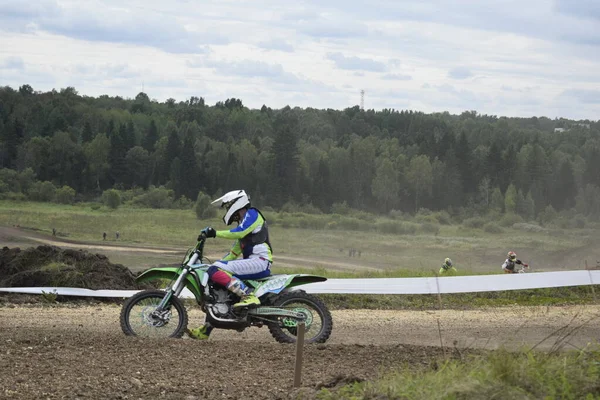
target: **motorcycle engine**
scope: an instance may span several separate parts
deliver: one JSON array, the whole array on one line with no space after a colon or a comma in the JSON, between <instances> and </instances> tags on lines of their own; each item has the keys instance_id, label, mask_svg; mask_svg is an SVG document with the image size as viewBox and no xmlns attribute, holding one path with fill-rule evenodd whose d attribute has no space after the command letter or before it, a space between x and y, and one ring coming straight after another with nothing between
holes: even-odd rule
<instances>
[{"instance_id":1,"label":"motorcycle engine","mask_svg":"<svg viewBox=\"0 0 600 400\"><path fill-rule=\"evenodd\" d=\"M230 298L230 293L228 290L220 288L213 288L212 293L215 300L211 307L213 312L216 316L221 318L228 317L230 310L230 305L232 301Z\"/></svg>"}]
</instances>

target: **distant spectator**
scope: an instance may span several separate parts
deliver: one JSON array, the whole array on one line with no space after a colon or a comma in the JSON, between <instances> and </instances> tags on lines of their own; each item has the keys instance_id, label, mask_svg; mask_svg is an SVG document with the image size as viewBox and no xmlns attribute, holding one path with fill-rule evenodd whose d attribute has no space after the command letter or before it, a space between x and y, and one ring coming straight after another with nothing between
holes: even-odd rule
<instances>
[{"instance_id":1,"label":"distant spectator","mask_svg":"<svg viewBox=\"0 0 600 400\"><path fill-rule=\"evenodd\" d=\"M361 252L362 251L358 250L358 255L359 259L361 256Z\"/></svg>"},{"instance_id":2,"label":"distant spectator","mask_svg":"<svg viewBox=\"0 0 600 400\"><path fill-rule=\"evenodd\" d=\"M55 236L56 236L56 228L53 228L52 231L52 235Z\"/></svg>"},{"instance_id":3,"label":"distant spectator","mask_svg":"<svg viewBox=\"0 0 600 400\"><path fill-rule=\"evenodd\" d=\"M120 234L118 230L116 233L116 239L119 240L120 236Z\"/></svg>"},{"instance_id":4,"label":"distant spectator","mask_svg":"<svg viewBox=\"0 0 600 400\"><path fill-rule=\"evenodd\" d=\"M106 232L103 232L103 240L106 240L106 236L107 236Z\"/></svg>"}]
</instances>

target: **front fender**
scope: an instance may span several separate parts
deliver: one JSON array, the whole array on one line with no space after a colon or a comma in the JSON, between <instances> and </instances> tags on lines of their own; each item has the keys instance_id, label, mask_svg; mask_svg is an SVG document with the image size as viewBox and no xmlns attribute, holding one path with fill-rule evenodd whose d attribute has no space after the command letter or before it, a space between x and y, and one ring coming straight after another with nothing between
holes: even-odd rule
<instances>
[{"instance_id":1,"label":"front fender","mask_svg":"<svg viewBox=\"0 0 600 400\"><path fill-rule=\"evenodd\" d=\"M162 267L158 268L152 268L144 272L136 277L136 282L145 282L158 279L175 280L179 275L180 267ZM188 274L186 278L186 288L192 292L198 301L201 301L202 296L201 293L202 292L198 283L194 278L193 274Z\"/></svg>"}]
</instances>

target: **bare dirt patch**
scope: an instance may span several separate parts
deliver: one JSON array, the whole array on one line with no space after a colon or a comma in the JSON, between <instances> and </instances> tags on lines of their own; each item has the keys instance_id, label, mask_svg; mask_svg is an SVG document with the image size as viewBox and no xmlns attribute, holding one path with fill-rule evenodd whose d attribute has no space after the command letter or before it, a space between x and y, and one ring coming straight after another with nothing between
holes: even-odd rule
<instances>
[{"instance_id":1,"label":"bare dirt patch","mask_svg":"<svg viewBox=\"0 0 600 400\"><path fill-rule=\"evenodd\" d=\"M101 254L94 254L83 250L61 249L55 246L43 245L35 248L31 247L25 250L5 247L0 250L0 287L34 287L55 286L76 287L92 289L138 289L143 288L135 282L135 278L132 272L122 265L110 263L107 257Z\"/></svg>"},{"instance_id":2,"label":"bare dirt patch","mask_svg":"<svg viewBox=\"0 0 600 400\"><path fill-rule=\"evenodd\" d=\"M120 306L115 304L100 304L82 307L29 305L16 307L9 304L0 308L0 370L0 397L21 398L155 398L199 399L210 398L289 399L297 395L310 396L319 388L334 386L345 382L376 378L391 369L411 367L426 368L445 356L462 357L473 349L518 348L540 344L537 348L549 350L559 342L567 349L582 348L600 338L600 306L536 308L509 308L485 310L399 311L344 310L333 311L334 331L327 344L306 346L302 391L293 390L294 346L276 344L265 329L251 329L241 333L233 331L215 331L208 342L200 342L189 339L149 340L123 336L118 321ZM190 310L190 326L202 323L203 315L195 306ZM438 320L441 328L441 348ZM572 331L560 330L566 326Z\"/></svg>"},{"instance_id":3,"label":"bare dirt patch","mask_svg":"<svg viewBox=\"0 0 600 400\"><path fill-rule=\"evenodd\" d=\"M70 308L64 307L55 308L35 306L31 308L0 308L0 319L10 322L0 328L0 367L4 372L0 376L0 397L23 398L202 398L247 398L251 399L292 398L293 391L294 346L277 344L273 341L233 332L219 332L207 342L188 340L148 340L126 337L120 332L118 325L118 307L112 306ZM310 394L320 387L336 386L337 382L377 378L380 369L399 368L404 364L427 366L443 354L440 348L404 345L398 343L378 345L332 343L306 347L303 386Z\"/></svg>"}]
</instances>

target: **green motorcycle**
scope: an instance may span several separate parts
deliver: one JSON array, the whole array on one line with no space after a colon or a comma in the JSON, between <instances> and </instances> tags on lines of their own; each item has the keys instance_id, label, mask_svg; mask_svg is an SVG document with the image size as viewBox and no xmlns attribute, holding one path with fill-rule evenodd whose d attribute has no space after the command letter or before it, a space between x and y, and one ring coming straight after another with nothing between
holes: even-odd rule
<instances>
[{"instance_id":1,"label":"green motorcycle","mask_svg":"<svg viewBox=\"0 0 600 400\"><path fill-rule=\"evenodd\" d=\"M186 309L179 297L185 289L192 293L196 301L206 315L206 319L215 329L232 329L240 332L251 326L261 327L266 325L274 339L281 343L292 343L296 341L297 325L302 322L305 324L305 342L310 343L323 343L330 337L333 324L331 314L323 302L317 297L296 288L305 284L324 281L328 278L306 274L278 274L255 280L244 280L247 286L254 288L254 293L261 301L261 305L255 308L233 309L232 305L240 301L239 297L222 286L209 280L207 270L211 264L204 263L203 251L206 238L203 234L194 248L189 249L180 267L165 267L148 269L137 277L137 282L168 281L166 289L143 290L131 297L123 304L120 316L120 325L126 335L145 337L166 337L181 338L187 329L188 317Z\"/></svg>"}]
</instances>

